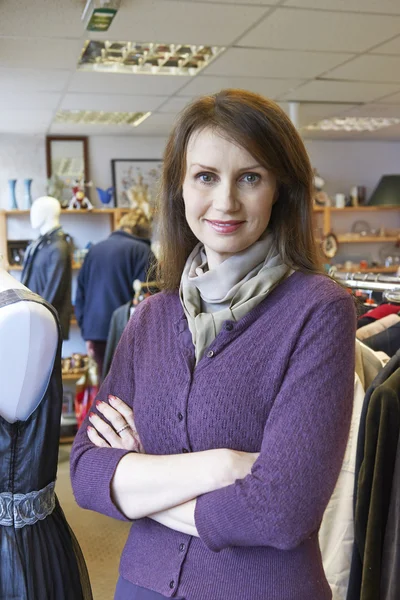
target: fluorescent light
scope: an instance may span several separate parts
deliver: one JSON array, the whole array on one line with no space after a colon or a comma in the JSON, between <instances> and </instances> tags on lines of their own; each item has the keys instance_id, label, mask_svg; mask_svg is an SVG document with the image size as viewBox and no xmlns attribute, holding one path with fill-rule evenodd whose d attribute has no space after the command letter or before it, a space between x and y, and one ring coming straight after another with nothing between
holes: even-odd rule
<instances>
[{"instance_id":1,"label":"fluorescent light","mask_svg":"<svg viewBox=\"0 0 400 600\"><path fill-rule=\"evenodd\" d=\"M387 127L400 124L400 119L398 118L361 117L338 117L336 118L326 119L302 128L309 131L344 131L351 132L374 131Z\"/></svg>"},{"instance_id":2,"label":"fluorescent light","mask_svg":"<svg viewBox=\"0 0 400 600\"><path fill-rule=\"evenodd\" d=\"M110 112L100 111L78 110L62 110L57 112L54 122L57 123L82 124L87 125L128 125L136 127L151 115L151 112L142 113L142 112L133 113L125 112Z\"/></svg>"},{"instance_id":3,"label":"fluorescent light","mask_svg":"<svg viewBox=\"0 0 400 600\"><path fill-rule=\"evenodd\" d=\"M194 76L211 63L225 48L214 46L202 46L186 44L168 44L151 42L147 43L87 40L84 45L78 65L78 70L114 73L158 75L179 75Z\"/></svg>"}]
</instances>

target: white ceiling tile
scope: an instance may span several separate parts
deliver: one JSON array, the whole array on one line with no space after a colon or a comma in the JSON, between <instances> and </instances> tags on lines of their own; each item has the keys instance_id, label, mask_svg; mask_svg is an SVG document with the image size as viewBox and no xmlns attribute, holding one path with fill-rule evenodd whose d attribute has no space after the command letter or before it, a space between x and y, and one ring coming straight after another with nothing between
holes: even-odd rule
<instances>
[{"instance_id":1,"label":"white ceiling tile","mask_svg":"<svg viewBox=\"0 0 400 600\"><path fill-rule=\"evenodd\" d=\"M258 5L265 5L272 6L277 4L282 0L218 0L218 3L234 4ZM181 1L188 2L186 1L193 2L215 3L215 0L183 0Z\"/></svg>"},{"instance_id":2,"label":"white ceiling tile","mask_svg":"<svg viewBox=\"0 0 400 600\"><path fill-rule=\"evenodd\" d=\"M313 8L323 10L332 10L348 12L352 11L356 12L388 14L400 15L400 3L396 0L286 0L285 5L303 8Z\"/></svg>"},{"instance_id":3,"label":"white ceiling tile","mask_svg":"<svg viewBox=\"0 0 400 600\"><path fill-rule=\"evenodd\" d=\"M231 43L246 31L249 27L258 22L268 9L267 6L251 6L247 5L215 4L200 2L184 2L176 0L132 0L123 3L114 20L112 26L107 34L94 34L90 36L94 39L110 39L123 41L179 43L198 44L226 45Z\"/></svg>"},{"instance_id":4,"label":"white ceiling tile","mask_svg":"<svg viewBox=\"0 0 400 600\"><path fill-rule=\"evenodd\" d=\"M392 118L400 118L400 102L396 105L371 104L367 104L360 106L356 106L349 109L343 113L347 116L361 117Z\"/></svg>"},{"instance_id":5,"label":"white ceiling tile","mask_svg":"<svg viewBox=\"0 0 400 600\"><path fill-rule=\"evenodd\" d=\"M28 111L40 109L45 110L55 110L57 107L61 99L61 94L54 92L20 92L16 93L11 91L12 92L2 92L0 95L0 109L24 109Z\"/></svg>"},{"instance_id":6,"label":"white ceiling tile","mask_svg":"<svg viewBox=\"0 0 400 600\"><path fill-rule=\"evenodd\" d=\"M400 57L394 56L363 55L355 58L349 62L330 71L325 76L331 79L338 79L354 81L362 81L396 83L400 82Z\"/></svg>"},{"instance_id":7,"label":"white ceiling tile","mask_svg":"<svg viewBox=\"0 0 400 600\"><path fill-rule=\"evenodd\" d=\"M167 113L176 114L182 110L191 102L192 98L186 97L171 97L169 100L158 108L157 112L162 113Z\"/></svg>"},{"instance_id":8,"label":"white ceiling tile","mask_svg":"<svg viewBox=\"0 0 400 600\"><path fill-rule=\"evenodd\" d=\"M299 123L301 127L318 121L324 119L339 116L353 108L354 108L354 105L347 104L323 103L320 104L316 103L306 103L300 104L299 111Z\"/></svg>"},{"instance_id":9,"label":"white ceiling tile","mask_svg":"<svg viewBox=\"0 0 400 600\"><path fill-rule=\"evenodd\" d=\"M111 73L87 72L77 71L72 77L69 83L68 92L81 92L107 94L154 95L171 95L181 88L192 77L188 76L170 76L166 75L160 76L126 74Z\"/></svg>"},{"instance_id":10,"label":"white ceiling tile","mask_svg":"<svg viewBox=\"0 0 400 600\"><path fill-rule=\"evenodd\" d=\"M70 75L70 71L66 70L56 70L27 69L17 68L19 69L3 68L0 67L0 86L2 91L23 92L31 91L40 92L62 92Z\"/></svg>"},{"instance_id":11,"label":"white ceiling tile","mask_svg":"<svg viewBox=\"0 0 400 600\"><path fill-rule=\"evenodd\" d=\"M82 45L81 41L68 39L36 39L32 38L16 39L0 37L0 67L16 67L40 69L68 69L75 68L79 58Z\"/></svg>"},{"instance_id":12,"label":"white ceiling tile","mask_svg":"<svg viewBox=\"0 0 400 600\"><path fill-rule=\"evenodd\" d=\"M237 42L238 46L269 48L323 51L362 52L375 45L386 41L395 35L400 34L400 17L356 14L279 8L261 22Z\"/></svg>"},{"instance_id":13,"label":"white ceiling tile","mask_svg":"<svg viewBox=\"0 0 400 600\"><path fill-rule=\"evenodd\" d=\"M390 41L373 49L371 52L373 54L389 54L400 55L400 36L398 36Z\"/></svg>"},{"instance_id":14,"label":"white ceiling tile","mask_svg":"<svg viewBox=\"0 0 400 600\"><path fill-rule=\"evenodd\" d=\"M204 74L210 75L233 76L250 76L266 78L274 78L303 79L315 77L351 58L353 54L337 53L301 52L292 51L236 48L230 48L212 64L204 70Z\"/></svg>"},{"instance_id":15,"label":"white ceiling tile","mask_svg":"<svg viewBox=\"0 0 400 600\"><path fill-rule=\"evenodd\" d=\"M14 36L47 37L62 37L66 35L70 38L77 38L81 36L84 29L81 17L85 3L80 0L2 0L0 10L0 35Z\"/></svg>"},{"instance_id":16,"label":"white ceiling tile","mask_svg":"<svg viewBox=\"0 0 400 600\"><path fill-rule=\"evenodd\" d=\"M381 99L380 102L382 104L390 104L388 105L396 104L400 104L400 92L393 94Z\"/></svg>"},{"instance_id":17,"label":"white ceiling tile","mask_svg":"<svg viewBox=\"0 0 400 600\"><path fill-rule=\"evenodd\" d=\"M128 112L145 112L154 110L168 99L167 96L128 96L114 95L86 94L76 94L70 93L65 95L60 108L64 110L88 110L105 111Z\"/></svg>"},{"instance_id":18,"label":"white ceiling tile","mask_svg":"<svg viewBox=\"0 0 400 600\"><path fill-rule=\"evenodd\" d=\"M218 92L222 89L231 88L236 88L250 91L261 94L273 99L279 95L292 89L300 85L303 80L268 79L264 79L256 77L222 77L202 76L200 75L195 78L178 93L178 95L193 96L210 94Z\"/></svg>"},{"instance_id":19,"label":"white ceiling tile","mask_svg":"<svg viewBox=\"0 0 400 600\"><path fill-rule=\"evenodd\" d=\"M35 110L27 111L23 109L9 109L0 111L0 133L30 133L34 134L39 133L46 133L53 117L53 111L43 110Z\"/></svg>"},{"instance_id":20,"label":"white ceiling tile","mask_svg":"<svg viewBox=\"0 0 400 600\"><path fill-rule=\"evenodd\" d=\"M327 102L347 102L351 103L358 102L371 102L391 93L399 90L400 85L374 83L348 82L320 80L310 82L290 93L283 96L284 99L294 101Z\"/></svg>"}]
</instances>

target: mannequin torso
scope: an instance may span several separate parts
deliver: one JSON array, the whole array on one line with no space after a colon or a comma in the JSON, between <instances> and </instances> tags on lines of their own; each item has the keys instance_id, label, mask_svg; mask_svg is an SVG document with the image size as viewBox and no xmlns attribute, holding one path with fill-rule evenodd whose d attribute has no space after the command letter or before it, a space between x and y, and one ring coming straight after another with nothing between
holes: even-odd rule
<instances>
[{"instance_id":1,"label":"mannequin torso","mask_svg":"<svg viewBox=\"0 0 400 600\"><path fill-rule=\"evenodd\" d=\"M51 312L43 305L28 301L23 301L0 308L0 379L2 386L2 392L0 396L0 415L11 423L20 420L26 420L39 404L46 389L52 370L58 342L58 331L56 322ZM0 265L0 293L14 289L28 290L6 272Z\"/></svg>"}]
</instances>

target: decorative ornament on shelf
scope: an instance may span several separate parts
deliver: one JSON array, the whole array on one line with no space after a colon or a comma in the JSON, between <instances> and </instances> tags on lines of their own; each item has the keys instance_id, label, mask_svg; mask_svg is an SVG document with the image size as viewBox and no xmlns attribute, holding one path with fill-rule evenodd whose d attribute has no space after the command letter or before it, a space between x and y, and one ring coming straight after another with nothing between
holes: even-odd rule
<instances>
[{"instance_id":1,"label":"decorative ornament on shelf","mask_svg":"<svg viewBox=\"0 0 400 600\"><path fill-rule=\"evenodd\" d=\"M313 180L314 188L313 198L315 206L330 206L330 199L328 195L322 190L325 184L325 180L318 174L317 169L313 169L314 176Z\"/></svg>"},{"instance_id":2,"label":"decorative ornament on shelf","mask_svg":"<svg viewBox=\"0 0 400 600\"><path fill-rule=\"evenodd\" d=\"M86 183L81 180L74 180L72 189L73 195L69 203L68 208L70 210L93 210L93 206L90 201L85 194L84 188L92 185L92 182Z\"/></svg>"},{"instance_id":3,"label":"decorative ornament on shelf","mask_svg":"<svg viewBox=\"0 0 400 600\"><path fill-rule=\"evenodd\" d=\"M113 198L114 194L114 188L110 187L106 189L102 189L98 187L96 187L97 192L99 197L99 199L104 209L110 204Z\"/></svg>"},{"instance_id":4,"label":"decorative ornament on shelf","mask_svg":"<svg viewBox=\"0 0 400 600\"><path fill-rule=\"evenodd\" d=\"M13 210L18 210L18 206L16 198L16 189L17 179L9 179L8 181L9 191L10 209Z\"/></svg>"},{"instance_id":5,"label":"decorative ornament on shelf","mask_svg":"<svg viewBox=\"0 0 400 600\"><path fill-rule=\"evenodd\" d=\"M29 209L31 208L33 200L32 201L31 187L33 179L29 178L25 178L24 181L25 198L26 208Z\"/></svg>"},{"instance_id":6,"label":"decorative ornament on shelf","mask_svg":"<svg viewBox=\"0 0 400 600\"><path fill-rule=\"evenodd\" d=\"M326 258L334 258L337 253L339 245L335 233L331 232L324 237L321 244L321 248L323 253Z\"/></svg>"}]
</instances>

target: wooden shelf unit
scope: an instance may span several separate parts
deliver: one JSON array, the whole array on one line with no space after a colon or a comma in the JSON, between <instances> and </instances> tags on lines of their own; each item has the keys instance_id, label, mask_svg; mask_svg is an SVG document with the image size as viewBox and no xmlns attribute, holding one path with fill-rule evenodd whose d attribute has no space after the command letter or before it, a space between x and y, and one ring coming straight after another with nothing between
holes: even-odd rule
<instances>
[{"instance_id":1,"label":"wooden shelf unit","mask_svg":"<svg viewBox=\"0 0 400 600\"><path fill-rule=\"evenodd\" d=\"M338 208L334 207L314 207L314 213L323 215L323 220L322 228L324 236L332 231L332 215L338 215L336 214L346 215L357 212L375 214L379 212L389 212L391 211L400 214L400 206L361 206L357 207ZM387 242L396 242L398 237L393 237L365 236L364 238L357 240L348 240L345 235L338 234L337 236L339 243L378 242L384 243Z\"/></svg>"},{"instance_id":2,"label":"wooden shelf unit","mask_svg":"<svg viewBox=\"0 0 400 600\"><path fill-rule=\"evenodd\" d=\"M398 272L399 267L394 266L390 267L373 267L365 269L361 269L358 267L354 267L350 269L341 268L336 270L339 272L352 273L363 273L368 274L366 273L383 274L394 274Z\"/></svg>"},{"instance_id":3,"label":"wooden shelf unit","mask_svg":"<svg viewBox=\"0 0 400 600\"><path fill-rule=\"evenodd\" d=\"M131 210L128 208L96 208L90 211L84 210L69 210L65 209L61 210L61 223L65 216L78 217L84 218L88 215L102 216L107 215L110 220L111 231L116 230L122 216ZM5 268L16 271L21 270L20 266L9 267L8 262L8 253L7 242L8 238L7 231L7 223L9 218L28 218L30 214L30 210L4 210L0 209L0 254L3 254ZM73 269L79 269L80 267L74 265Z\"/></svg>"}]
</instances>

